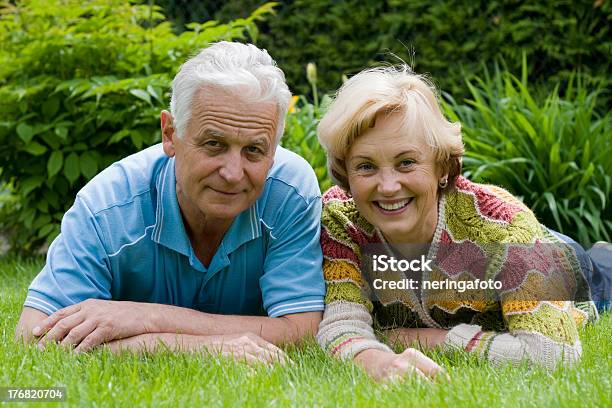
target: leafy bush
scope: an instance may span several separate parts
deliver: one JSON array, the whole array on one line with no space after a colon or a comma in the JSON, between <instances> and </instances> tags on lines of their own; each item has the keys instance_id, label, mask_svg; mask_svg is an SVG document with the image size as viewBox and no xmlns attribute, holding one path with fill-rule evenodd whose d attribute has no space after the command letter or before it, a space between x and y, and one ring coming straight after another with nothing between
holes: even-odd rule
<instances>
[{"instance_id":1,"label":"leafy bush","mask_svg":"<svg viewBox=\"0 0 612 408\"><path fill-rule=\"evenodd\" d=\"M322 146L319 144L316 133L316 128L321 117L321 109L315 104L311 104L304 96L296 97L294 99L294 105L287 116L285 132L281 142L284 147L297 153L308 161L313 168L317 177L322 192L328 189L332 184L328 174L326 158L326 154ZM324 96L324 102L328 97Z\"/></svg>"},{"instance_id":2,"label":"leafy bush","mask_svg":"<svg viewBox=\"0 0 612 408\"><path fill-rule=\"evenodd\" d=\"M574 70L609 80L612 46L611 24L612 2L599 0L544 0L540 1L460 0L431 1L427 0L296 0L283 2L276 16L262 25L259 45L267 48L287 74L288 82L297 93L306 94L311 90L302 69L307 62L316 62L320 69L319 88L326 92L334 91L341 83L342 73L352 74L379 61L397 62L388 52L394 53L412 65L417 72L431 74L440 87L458 97L469 96L464 77L482 73L482 61L488 64L501 57L508 61L511 72L520 71L521 55L525 52L531 64L529 72L531 84L552 84L568 78ZM195 0L165 1L163 2L185 5L181 18L189 18L184 10L189 10L193 19L204 8L218 19L232 18L250 9L255 0L229 0L225 2L200 2Z\"/></svg>"},{"instance_id":3,"label":"leafy bush","mask_svg":"<svg viewBox=\"0 0 612 408\"><path fill-rule=\"evenodd\" d=\"M314 103L310 103L305 96L293 96L292 102L286 118L285 132L281 141L281 145L286 148L295 152L307 160L313 168L317 177L321 191L323 192L332 186L331 180L328 176L327 164L325 151L318 141L316 130L319 121L323 114L325 109L331 100L329 96L324 95L321 101L321 106L319 103L317 87L318 79L316 64L310 63L307 67L307 73L308 81L314 96Z\"/></svg>"},{"instance_id":4,"label":"leafy bush","mask_svg":"<svg viewBox=\"0 0 612 408\"><path fill-rule=\"evenodd\" d=\"M540 102L528 90L526 68L519 79L508 72L496 70L494 74L467 83L472 97L462 105L451 98L446 110L450 118L461 121L466 151L464 162L464 173L472 180L496 184L506 188L523 199L545 225L571 236L587 247L597 240L610 240L612 236L612 159L612 113L598 114L595 108L602 89L587 90L581 76L572 76L566 85L564 97L559 96L558 86Z\"/></svg>"},{"instance_id":5,"label":"leafy bush","mask_svg":"<svg viewBox=\"0 0 612 408\"><path fill-rule=\"evenodd\" d=\"M189 24L185 32L177 36L157 6L150 7L117 0L90 0L85 2L73 0L30 0L13 5L6 2L0 6L0 132L0 186L5 184L17 199L2 201L0 223L3 230L13 230L12 246L27 251L53 239L59 233L59 222L81 186L107 165L160 139L158 113L168 105L170 82L179 66L191 54L215 41L242 38L248 33L257 33L255 22L271 11L271 4L264 5L247 18L223 24L213 21Z\"/></svg>"}]
</instances>

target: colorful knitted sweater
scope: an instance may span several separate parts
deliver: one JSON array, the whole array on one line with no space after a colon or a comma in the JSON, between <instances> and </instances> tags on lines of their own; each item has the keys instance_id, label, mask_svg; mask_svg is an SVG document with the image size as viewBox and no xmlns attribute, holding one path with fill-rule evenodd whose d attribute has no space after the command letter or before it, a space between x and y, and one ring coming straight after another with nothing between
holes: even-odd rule
<instances>
[{"instance_id":1,"label":"colorful knitted sweater","mask_svg":"<svg viewBox=\"0 0 612 408\"><path fill-rule=\"evenodd\" d=\"M494 276L502 269L512 272L513 278L506 282L506 293L493 300L454 299L450 293L407 290L373 290L372 276L367 277L360 270L364 245L384 242L384 237L359 214L352 199L341 188L333 187L324 194L321 240L324 257L324 276L327 284L326 307L317 337L319 344L333 355L351 359L361 351L372 348L391 351L389 347L376 338L373 327L384 329L400 327L431 327L449 329L444 345L477 353L495 363L529 361L553 368L559 361L572 362L579 358L582 349L576 328L597 315L591 302L554 301L526 300L531 298L519 295L557 284L541 265L526 265L519 251L486 251L486 244L496 243L513 244L558 243L558 239L539 223L527 207L505 190L495 186L475 184L459 176L454 190L442 195L439 201L438 221L428 255L433 265L430 279L441 279L461 271L461 259L472 257L475 250L490 258L482 277ZM586 290L576 255L571 250L564 253L564 266L571 269L569 282L560 282L569 291ZM456 244L451 254L441 249L446 242Z\"/></svg>"}]
</instances>

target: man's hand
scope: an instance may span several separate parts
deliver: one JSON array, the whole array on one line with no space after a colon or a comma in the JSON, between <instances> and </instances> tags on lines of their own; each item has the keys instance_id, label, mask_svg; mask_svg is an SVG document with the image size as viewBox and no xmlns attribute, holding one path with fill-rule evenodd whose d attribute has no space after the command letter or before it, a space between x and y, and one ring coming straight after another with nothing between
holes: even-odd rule
<instances>
[{"instance_id":1,"label":"man's hand","mask_svg":"<svg viewBox=\"0 0 612 408\"><path fill-rule=\"evenodd\" d=\"M146 322L144 309L146 304L134 302L111 301L107 300L90 299L82 302L59 310L42 321L40 325L31 330L34 336L44 336L38 343L43 348L48 342L58 342L63 346L76 347L75 351L79 352L89 350L101 344L112 340L135 336L149 332Z\"/></svg>"},{"instance_id":2,"label":"man's hand","mask_svg":"<svg viewBox=\"0 0 612 408\"><path fill-rule=\"evenodd\" d=\"M385 331L390 344L398 342L406 347L412 347L416 342L421 349L431 349L436 347L442 345L445 340L448 330L433 328L399 328Z\"/></svg>"},{"instance_id":3,"label":"man's hand","mask_svg":"<svg viewBox=\"0 0 612 408\"><path fill-rule=\"evenodd\" d=\"M115 353L126 351L139 353L145 351L153 352L160 349L169 349L173 351L198 351L205 349L212 353L216 353L234 358L239 361L244 361L249 364L262 363L266 364L291 362L287 355L279 348L256 335L249 333L234 335L204 336L165 333L149 333L107 343L108 347Z\"/></svg>"},{"instance_id":4,"label":"man's hand","mask_svg":"<svg viewBox=\"0 0 612 408\"><path fill-rule=\"evenodd\" d=\"M368 349L361 352L355 357L355 361L364 367L367 373L377 380L381 380L386 381L399 379L406 375L416 375L428 380L435 378L444 371L440 366L416 349L409 348L400 354L393 353L376 349Z\"/></svg>"}]
</instances>

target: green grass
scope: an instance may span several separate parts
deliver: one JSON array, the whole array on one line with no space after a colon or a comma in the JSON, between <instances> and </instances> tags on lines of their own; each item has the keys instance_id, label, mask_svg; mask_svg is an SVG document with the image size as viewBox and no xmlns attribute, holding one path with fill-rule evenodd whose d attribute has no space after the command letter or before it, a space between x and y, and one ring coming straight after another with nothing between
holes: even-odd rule
<instances>
[{"instance_id":1,"label":"green grass","mask_svg":"<svg viewBox=\"0 0 612 408\"><path fill-rule=\"evenodd\" d=\"M472 406L605 406L612 393L612 356L610 342L612 338L612 313L605 314L599 323L582 330L583 354L581 362L573 368L562 368L550 373L540 369L506 367L497 369L491 367L485 362L461 353L449 354L429 353L434 359L444 365L452 378L451 382L426 383L414 378L388 385L374 383L356 366L329 359L315 344L299 349L287 350L295 364L290 366L260 367L251 368L243 364L202 354L113 355L104 349L78 356L54 346L40 352L36 347L19 345L13 343L13 333L29 283L42 265L42 261L17 262L0 260L0 386L25 387L67 386L67 404L73 406L251 406L447 406L451 407Z\"/></svg>"}]
</instances>

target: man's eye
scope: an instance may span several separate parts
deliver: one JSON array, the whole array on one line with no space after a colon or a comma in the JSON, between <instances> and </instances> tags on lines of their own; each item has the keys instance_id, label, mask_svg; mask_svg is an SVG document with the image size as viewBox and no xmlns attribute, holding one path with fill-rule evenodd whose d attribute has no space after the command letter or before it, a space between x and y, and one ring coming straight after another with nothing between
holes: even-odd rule
<instances>
[{"instance_id":1,"label":"man's eye","mask_svg":"<svg viewBox=\"0 0 612 408\"><path fill-rule=\"evenodd\" d=\"M263 150L260 148L256 146L247 146L246 149L249 154L263 154Z\"/></svg>"},{"instance_id":2,"label":"man's eye","mask_svg":"<svg viewBox=\"0 0 612 408\"><path fill-rule=\"evenodd\" d=\"M217 148L221 147L221 143L219 141L215 140L209 140L204 143L204 146L212 148Z\"/></svg>"}]
</instances>

